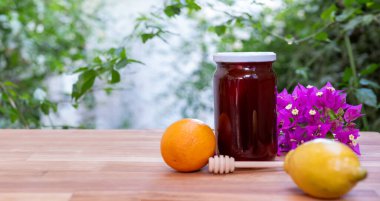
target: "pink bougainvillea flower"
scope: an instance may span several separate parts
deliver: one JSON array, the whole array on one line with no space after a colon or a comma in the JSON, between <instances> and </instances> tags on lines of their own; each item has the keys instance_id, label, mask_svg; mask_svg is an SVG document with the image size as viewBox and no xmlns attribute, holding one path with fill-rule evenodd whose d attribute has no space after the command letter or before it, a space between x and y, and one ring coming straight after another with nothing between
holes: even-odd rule
<instances>
[{"instance_id":1,"label":"pink bougainvillea flower","mask_svg":"<svg viewBox=\"0 0 380 201\"><path fill-rule=\"evenodd\" d=\"M282 92L277 95L277 108L280 109L285 108L288 104L292 102L292 98L290 94L289 95L287 91L285 88Z\"/></svg>"},{"instance_id":2,"label":"pink bougainvillea flower","mask_svg":"<svg viewBox=\"0 0 380 201\"><path fill-rule=\"evenodd\" d=\"M353 121L362 116L361 111L361 105L353 106L346 103L346 94L344 91L335 89L329 82L319 90L316 86L307 85L306 87L300 84L296 86L291 94L285 89L277 95L277 119L278 141L279 154L289 151L303 143L318 138L328 138L339 141L347 145L358 154L360 154L359 144L356 142L359 135L359 130L355 128L356 125Z\"/></svg>"},{"instance_id":3,"label":"pink bougainvillea flower","mask_svg":"<svg viewBox=\"0 0 380 201\"><path fill-rule=\"evenodd\" d=\"M360 151L359 146L357 140L360 135L359 134L359 130L350 128L348 128L340 127L336 129L333 134L336 140L341 142L347 145L352 149L358 154L360 154Z\"/></svg>"},{"instance_id":4,"label":"pink bougainvillea flower","mask_svg":"<svg viewBox=\"0 0 380 201\"><path fill-rule=\"evenodd\" d=\"M317 125L307 125L306 127L307 133L311 134L305 136L310 136L309 139L324 138L325 138L327 133L328 133L331 128L331 125L329 124L321 124Z\"/></svg>"},{"instance_id":5,"label":"pink bougainvillea flower","mask_svg":"<svg viewBox=\"0 0 380 201\"><path fill-rule=\"evenodd\" d=\"M360 105L354 106L349 105L347 108L347 109L344 115L344 120L347 122L351 122L362 116L362 114L360 112L362 107L361 103Z\"/></svg>"}]
</instances>

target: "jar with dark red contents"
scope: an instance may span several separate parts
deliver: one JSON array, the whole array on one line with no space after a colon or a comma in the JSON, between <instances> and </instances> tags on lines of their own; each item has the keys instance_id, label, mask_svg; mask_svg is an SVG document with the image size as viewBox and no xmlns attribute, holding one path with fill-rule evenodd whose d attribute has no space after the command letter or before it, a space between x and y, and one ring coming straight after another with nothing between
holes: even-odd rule
<instances>
[{"instance_id":1,"label":"jar with dark red contents","mask_svg":"<svg viewBox=\"0 0 380 201\"><path fill-rule=\"evenodd\" d=\"M214 75L214 98L215 120L215 128L218 144L218 154L231 156L240 161L263 160L272 160L276 157L277 149L276 120L276 96L277 92L276 85L276 77L271 65L276 59L276 54L272 52L224 52L222 53L217 53L212 57L217 64L217 69Z\"/></svg>"}]
</instances>

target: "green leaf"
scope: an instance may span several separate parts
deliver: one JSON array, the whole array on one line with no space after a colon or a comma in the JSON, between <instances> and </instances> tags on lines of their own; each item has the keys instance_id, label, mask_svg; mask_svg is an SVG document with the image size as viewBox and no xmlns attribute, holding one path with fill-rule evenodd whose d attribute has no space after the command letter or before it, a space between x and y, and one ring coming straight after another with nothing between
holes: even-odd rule
<instances>
[{"instance_id":1,"label":"green leaf","mask_svg":"<svg viewBox=\"0 0 380 201\"><path fill-rule=\"evenodd\" d=\"M214 29L215 33L219 36L223 35L226 31L226 26L224 25L218 25L220 26L215 26Z\"/></svg>"},{"instance_id":2,"label":"green leaf","mask_svg":"<svg viewBox=\"0 0 380 201\"><path fill-rule=\"evenodd\" d=\"M1 98L2 96L3 101L8 101L8 95L5 93L1 93Z\"/></svg>"},{"instance_id":3,"label":"green leaf","mask_svg":"<svg viewBox=\"0 0 380 201\"><path fill-rule=\"evenodd\" d=\"M321 15L321 19L327 21L333 21L335 16L335 13L337 9L335 5L336 4L332 4L330 7L323 11Z\"/></svg>"},{"instance_id":4,"label":"green leaf","mask_svg":"<svg viewBox=\"0 0 380 201\"><path fill-rule=\"evenodd\" d=\"M73 85L72 98L75 100L77 100L85 94L93 85L95 81L96 77L97 74L95 70L89 69L91 70L84 71L78 78L77 82Z\"/></svg>"},{"instance_id":5,"label":"green leaf","mask_svg":"<svg viewBox=\"0 0 380 201\"><path fill-rule=\"evenodd\" d=\"M357 1L361 4L364 4L369 3L374 1L372 0L359 0Z\"/></svg>"},{"instance_id":6,"label":"green leaf","mask_svg":"<svg viewBox=\"0 0 380 201\"><path fill-rule=\"evenodd\" d=\"M10 95L15 97L16 95L17 97L17 94L13 89L9 88L7 90Z\"/></svg>"},{"instance_id":7,"label":"green leaf","mask_svg":"<svg viewBox=\"0 0 380 201\"><path fill-rule=\"evenodd\" d=\"M68 130L66 129L70 129L70 126L68 125L63 125L62 128L63 129Z\"/></svg>"},{"instance_id":8,"label":"green leaf","mask_svg":"<svg viewBox=\"0 0 380 201\"><path fill-rule=\"evenodd\" d=\"M262 31L262 23L258 22L257 23L253 23L252 26L254 28L260 31Z\"/></svg>"},{"instance_id":9,"label":"green leaf","mask_svg":"<svg viewBox=\"0 0 380 201\"><path fill-rule=\"evenodd\" d=\"M362 18L362 24L365 25L369 25L374 19L375 18L374 15L370 14L366 14L368 15L363 15Z\"/></svg>"},{"instance_id":10,"label":"green leaf","mask_svg":"<svg viewBox=\"0 0 380 201\"><path fill-rule=\"evenodd\" d=\"M77 69L72 73L77 73L88 70L88 67L81 67Z\"/></svg>"},{"instance_id":11,"label":"green leaf","mask_svg":"<svg viewBox=\"0 0 380 201\"><path fill-rule=\"evenodd\" d=\"M315 37L316 40L323 41L328 41L329 39L328 38L328 34L325 32L322 32L318 33Z\"/></svg>"},{"instance_id":12,"label":"green leaf","mask_svg":"<svg viewBox=\"0 0 380 201\"><path fill-rule=\"evenodd\" d=\"M335 139L334 135L330 132L328 132L325 137L328 139Z\"/></svg>"},{"instance_id":13,"label":"green leaf","mask_svg":"<svg viewBox=\"0 0 380 201\"><path fill-rule=\"evenodd\" d=\"M347 82L348 83L352 77L352 72L351 68L348 68L346 67L343 74L343 82Z\"/></svg>"},{"instance_id":14,"label":"green leaf","mask_svg":"<svg viewBox=\"0 0 380 201\"><path fill-rule=\"evenodd\" d=\"M292 124L294 122L294 118L291 118L289 119Z\"/></svg>"},{"instance_id":15,"label":"green leaf","mask_svg":"<svg viewBox=\"0 0 380 201\"><path fill-rule=\"evenodd\" d=\"M79 105L77 102L73 103L72 106L76 109L78 109Z\"/></svg>"},{"instance_id":16,"label":"green leaf","mask_svg":"<svg viewBox=\"0 0 380 201\"><path fill-rule=\"evenodd\" d=\"M356 9L350 8L346 9L344 9L342 13L339 15L335 17L336 21L341 22L342 22L350 18L356 11ZM357 19L359 18L355 18L353 19Z\"/></svg>"},{"instance_id":17,"label":"green leaf","mask_svg":"<svg viewBox=\"0 0 380 201\"><path fill-rule=\"evenodd\" d=\"M343 3L346 7L349 7L353 5L356 1L354 0L344 0Z\"/></svg>"},{"instance_id":18,"label":"green leaf","mask_svg":"<svg viewBox=\"0 0 380 201\"><path fill-rule=\"evenodd\" d=\"M360 71L361 76L362 75L366 75L373 74L380 66L379 64L371 64L364 69Z\"/></svg>"},{"instance_id":19,"label":"green leaf","mask_svg":"<svg viewBox=\"0 0 380 201\"><path fill-rule=\"evenodd\" d=\"M121 58L122 59L126 59L127 58L126 49L123 47L119 47L121 48L117 48L115 52L115 54Z\"/></svg>"},{"instance_id":20,"label":"green leaf","mask_svg":"<svg viewBox=\"0 0 380 201\"><path fill-rule=\"evenodd\" d=\"M10 81L6 81L2 83L4 84L4 85L8 87L17 87L17 85Z\"/></svg>"},{"instance_id":21,"label":"green leaf","mask_svg":"<svg viewBox=\"0 0 380 201\"><path fill-rule=\"evenodd\" d=\"M46 100L42 102L40 106L41 111L46 115L48 115L52 109L55 112L57 112L57 104L49 101L47 100Z\"/></svg>"},{"instance_id":22,"label":"green leaf","mask_svg":"<svg viewBox=\"0 0 380 201\"><path fill-rule=\"evenodd\" d=\"M57 104L58 103L54 103L50 102L50 104L51 110L52 108L54 112L57 112L58 111Z\"/></svg>"},{"instance_id":23,"label":"green leaf","mask_svg":"<svg viewBox=\"0 0 380 201\"><path fill-rule=\"evenodd\" d=\"M42 112L46 115L48 115L50 110L50 104L49 106L48 102L44 101L41 105L40 107Z\"/></svg>"},{"instance_id":24,"label":"green leaf","mask_svg":"<svg viewBox=\"0 0 380 201\"><path fill-rule=\"evenodd\" d=\"M103 65L99 66L100 67L96 69L98 72L98 74L101 74L105 72L110 69L112 69L115 64L116 60L117 59L109 59L105 62L101 64Z\"/></svg>"},{"instance_id":25,"label":"green leaf","mask_svg":"<svg viewBox=\"0 0 380 201\"><path fill-rule=\"evenodd\" d=\"M360 79L359 83L364 86L368 86L373 88L376 89L380 89L380 85L377 83L373 81L363 78L361 79Z\"/></svg>"},{"instance_id":26,"label":"green leaf","mask_svg":"<svg viewBox=\"0 0 380 201\"><path fill-rule=\"evenodd\" d=\"M116 49L114 48L110 48L107 52L109 53L107 54L113 55L115 53Z\"/></svg>"},{"instance_id":27,"label":"green leaf","mask_svg":"<svg viewBox=\"0 0 380 201\"><path fill-rule=\"evenodd\" d=\"M337 119L337 116L334 111L329 109L328 111L327 111L329 116L331 120L333 120Z\"/></svg>"},{"instance_id":28,"label":"green leaf","mask_svg":"<svg viewBox=\"0 0 380 201\"><path fill-rule=\"evenodd\" d=\"M126 50L124 47L123 49L119 54L120 58L123 59L127 59L127 55Z\"/></svg>"},{"instance_id":29,"label":"green leaf","mask_svg":"<svg viewBox=\"0 0 380 201\"><path fill-rule=\"evenodd\" d=\"M137 60L131 59L124 59L120 60L119 62L117 62L115 67L116 69L120 69L126 67L127 65L131 63L135 63L144 64L143 62Z\"/></svg>"},{"instance_id":30,"label":"green leaf","mask_svg":"<svg viewBox=\"0 0 380 201\"><path fill-rule=\"evenodd\" d=\"M112 93L113 89L114 88L108 87L107 87L103 89L107 95L110 95Z\"/></svg>"},{"instance_id":31,"label":"green leaf","mask_svg":"<svg viewBox=\"0 0 380 201\"><path fill-rule=\"evenodd\" d=\"M347 23L343 26L344 30L350 32L354 30L359 24L360 26L361 20L361 18L359 17L355 17L357 18L354 18Z\"/></svg>"},{"instance_id":32,"label":"green leaf","mask_svg":"<svg viewBox=\"0 0 380 201\"><path fill-rule=\"evenodd\" d=\"M181 8L179 4L173 4L175 5L170 5L165 7L164 12L168 17L173 17L180 14L181 12Z\"/></svg>"},{"instance_id":33,"label":"green leaf","mask_svg":"<svg viewBox=\"0 0 380 201\"><path fill-rule=\"evenodd\" d=\"M118 69L124 68L128 63L128 59L123 59L118 62L116 64L115 68Z\"/></svg>"},{"instance_id":34,"label":"green leaf","mask_svg":"<svg viewBox=\"0 0 380 201\"><path fill-rule=\"evenodd\" d=\"M8 114L9 114L10 118L12 123L14 123L19 119L19 115L17 111L18 110L16 110L13 108L11 108Z\"/></svg>"},{"instance_id":35,"label":"green leaf","mask_svg":"<svg viewBox=\"0 0 380 201\"><path fill-rule=\"evenodd\" d=\"M78 86L78 84L74 83L72 87L72 91L71 96L73 100L77 101L80 97L81 96L80 94L80 90ZM73 105L75 109L76 107L77 109L77 106Z\"/></svg>"},{"instance_id":36,"label":"green leaf","mask_svg":"<svg viewBox=\"0 0 380 201\"><path fill-rule=\"evenodd\" d=\"M109 83L114 84L120 82L120 73L118 71L114 70L112 70L111 73L111 81L110 79Z\"/></svg>"},{"instance_id":37,"label":"green leaf","mask_svg":"<svg viewBox=\"0 0 380 201\"><path fill-rule=\"evenodd\" d=\"M220 0L221 2L229 6L231 6L235 4L235 0Z\"/></svg>"},{"instance_id":38,"label":"green leaf","mask_svg":"<svg viewBox=\"0 0 380 201\"><path fill-rule=\"evenodd\" d=\"M201 10L201 7L194 1L196 0L186 0L187 8L188 6L189 10L192 10L197 11Z\"/></svg>"},{"instance_id":39,"label":"green leaf","mask_svg":"<svg viewBox=\"0 0 380 201\"><path fill-rule=\"evenodd\" d=\"M127 59L127 63L129 64L130 63L137 63L145 65L143 62L133 59Z\"/></svg>"},{"instance_id":40,"label":"green leaf","mask_svg":"<svg viewBox=\"0 0 380 201\"><path fill-rule=\"evenodd\" d=\"M157 35L153 33L145 33L141 35L142 42L145 43L149 40L155 37Z\"/></svg>"},{"instance_id":41,"label":"green leaf","mask_svg":"<svg viewBox=\"0 0 380 201\"><path fill-rule=\"evenodd\" d=\"M98 57L100 56L96 57L93 59L94 63L98 64L102 64L102 61L100 57Z\"/></svg>"},{"instance_id":42,"label":"green leaf","mask_svg":"<svg viewBox=\"0 0 380 201\"><path fill-rule=\"evenodd\" d=\"M377 99L376 95L373 91L372 89L364 88L360 88L356 90L355 95L359 101L359 102L367 105L373 107L377 107Z\"/></svg>"}]
</instances>

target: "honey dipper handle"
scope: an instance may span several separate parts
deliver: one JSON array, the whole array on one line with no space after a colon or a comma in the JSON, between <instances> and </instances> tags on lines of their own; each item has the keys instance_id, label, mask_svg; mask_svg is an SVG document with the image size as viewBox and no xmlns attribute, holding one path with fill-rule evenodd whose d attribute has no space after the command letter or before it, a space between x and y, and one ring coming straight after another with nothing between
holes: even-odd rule
<instances>
[{"instance_id":1,"label":"honey dipper handle","mask_svg":"<svg viewBox=\"0 0 380 201\"><path fill-rule=\"evenodd\" d=\"M234 166L235 164L235 168L268 168L283 167L283 162L281 161L246 161L235 161Z\"/></svg>"}]
</instances>

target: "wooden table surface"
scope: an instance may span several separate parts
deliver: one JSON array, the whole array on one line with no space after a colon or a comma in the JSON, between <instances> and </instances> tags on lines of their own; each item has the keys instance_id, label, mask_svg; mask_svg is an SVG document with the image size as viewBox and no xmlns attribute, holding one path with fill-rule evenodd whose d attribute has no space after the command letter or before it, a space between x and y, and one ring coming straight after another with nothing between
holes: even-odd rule
<instances>
[{"instance_id":1,"label":"wooden table surface","mask_svg":"<svg viewBox=\"0 0 380 201\"><path fill-rule=\"evenodd\" d=\"M162 132L150 130L101 130L0 130L0 201L8 200L43 201L90 201L153 200L257 200L315 200L301 192L281 168L240 170L233 174L225 175L214 175L208 174L205 167L202 171L191 173L178 173L173 171L164 164L160 156L159 145ZM347 200L380 200L380 134L372 132L362 132L360 142L362 152L361 161L370 174L365 181L360 183L348 194L342 199Z\"/></svg>"}]
</instances>

